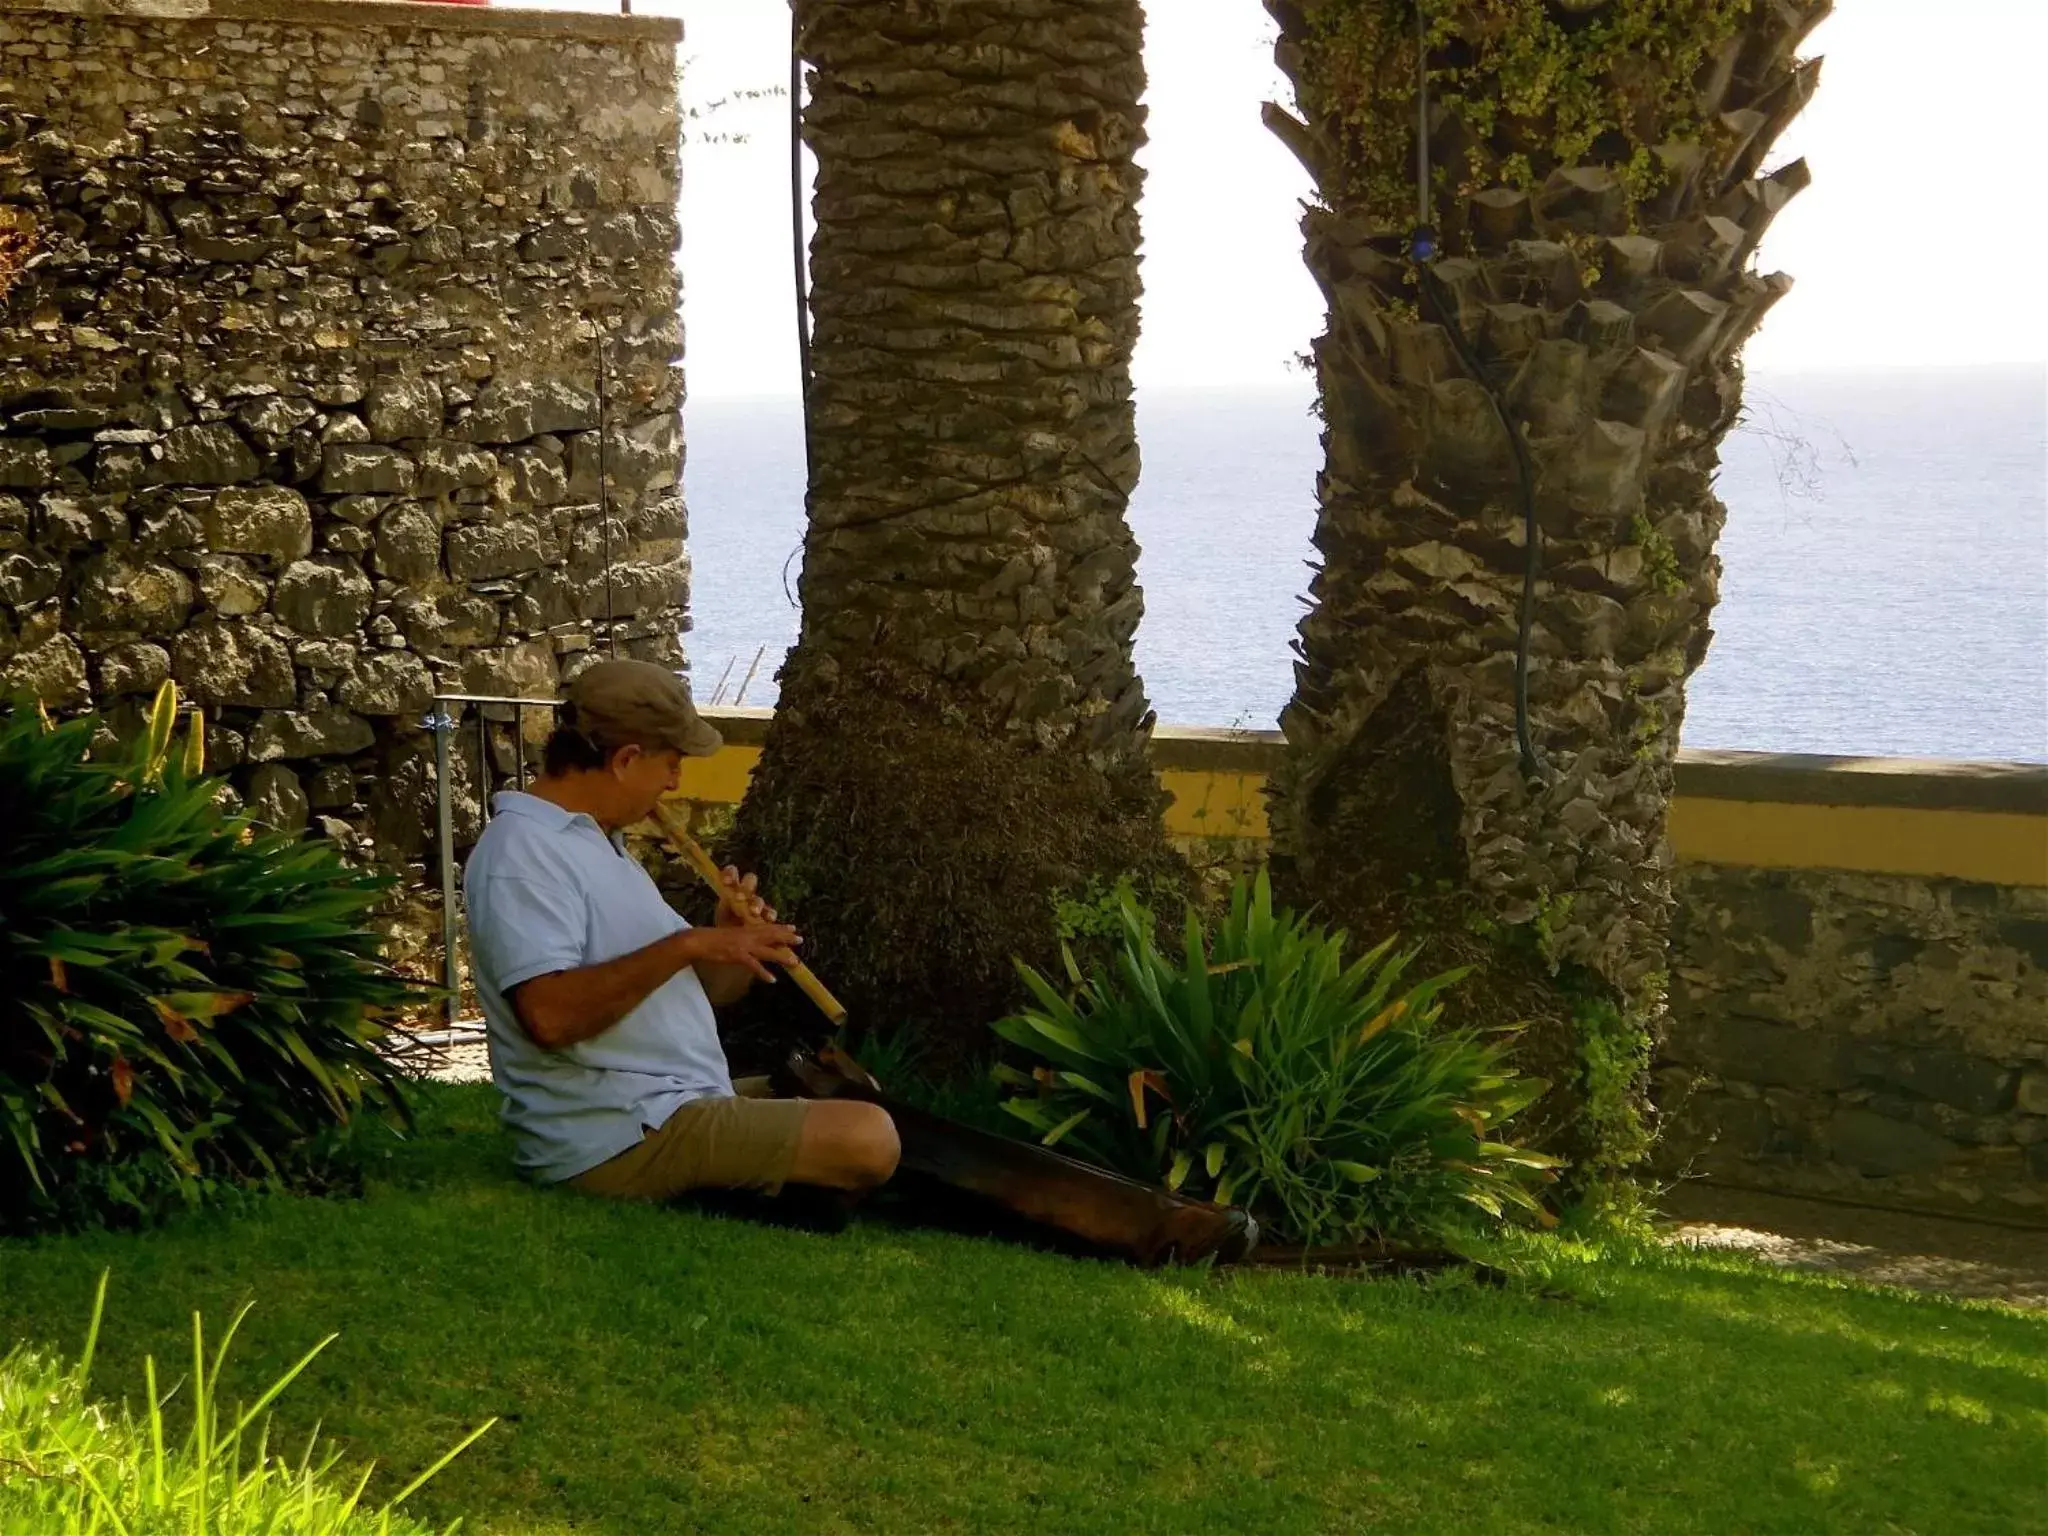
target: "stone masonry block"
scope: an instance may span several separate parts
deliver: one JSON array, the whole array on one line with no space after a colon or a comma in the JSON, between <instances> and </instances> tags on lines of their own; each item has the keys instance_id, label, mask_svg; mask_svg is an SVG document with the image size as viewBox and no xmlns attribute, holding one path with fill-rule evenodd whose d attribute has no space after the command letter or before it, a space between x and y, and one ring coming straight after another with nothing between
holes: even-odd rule
<instances>
[{"instance_id":1,"label":"stone masonry block","mask_svg":"<svg viewBox=\"0 0 2048 1536\"><path fill-rule=\"evenodd\" d=\"M1674 1032L1665 1051L1669 1059L1709 1069L1718 1076L1757 1084L1825 1090L1845 1090L1857 1081L1848 1041L1827 1031L1799 1028L1737 1017L1726 1017Z\"/></svg>"},{"instance_id":2,"label":"stone masonry block","mask_svg":"<svg viewBox=\"0 0 2048 1536\"><path fill-rule=\"evenodd\" d=\"M294 562L279 579L272 604L276 614L301 635L344 636L356 632L369 613L373 598L372 584L350 559L334 557Z\"/></svg>"},{"instance_id":3,"label":"stone masonry block","mask_svg":"<svg viewBox=\"0 0 2048 1536\"><path fill-rule=\"evenodd\" d=\"M413 491L417 475L417 465L410 456L396 449L372 444L328 444L324 450L320 485L323 492L380 495L406 495Z\"/></svg>"},{"instance_id":4,"label":"stone masonry block","mask_svg":"<svg viewBox=\"0 0 2048 1536\"><path fill-rule=\"evenodd\" d=\"M296 688L290 656L283 642L245 622L207 623L185 630L172 642L173 677L200 702L257 707L284 707L296 702Z\"/></svg>"},{"instance_id":5,"label":"stone masonry block","mask_svg":"<svg viewBox=\"0 0 2048 1536\"><path fill-rule=\"evenodd\" d=\"M1833 1154L1837 1160L1872 1176L1926 1174L1938 1169L1958 1155L1959 1149L1950 1141L1916 1125L1860 1109L1838 1110L1829 1127Z\"/></svg>"},{"instance_id":6,"label":"stone masonry block","mask_svg":"<svg viewBox=\"0 0 2048 1536\"><path fill-rule=\"evenodd\" d=\"M383 381L373 387L368 395L366 417L371 435L380 442L396 442L404 439L436 437L440 433L443 417L443 405L441 387L431 378L401 377Z\"/></svg>"},{"instance_id":7,"label":"stone masonry block","mask_svg":"<svg viewBox=\"0 0 2048 1536\"><path fill-rule=\"evenodd\" d=\"M1946 1050L1901 1050L1885 1054L1877 1061L1876 1076L1911 1091L1973 1115L1998 1114L2012 1105L2017 1074L2003 1063Z\"/></svg>"},{"instance_id":8,"label":"stone masonry block","mask_svg":"<svg viewBox=\"0 0 2048 1536\"><path fill-rule=\"evenodd\" d=\"M57 634L35 647L20 652L0 667L0 698L26 694L54 708L78 706L89 699L84 655L69 635Z\"/></svg>"},{"instance_id":9,"label":"stone masonry block","mask_svg":"<svg viewBox=\"0 0 2048 1536\"><path fill-rule=\"evenodd\" d=\"M375 540L375 567L379 577L398 582L419 582L437 577L441 569L442 531L440 520L428 507L416 502L403 501L395 503L379 522Z\"/></svg>"},{"instance_id":10,"label":"stone masonry block","mask_svg":"<svg viewBox=\"0 0 2048 1536\"><path fill-rule=\"evenodd\" d=\"M221 422L182 426L166 434L161 443L161 456L146 470L147 479L154 484L185 485L230 485L256 478L261 464L254 452L230 424Z\"/></svg>"},{"instance_id":11,"label":"stone masonry block","mask_svg":"<svg viewBox=\"0 0 2048 1536\"><path fill-rule=\"evenodd\" d=\"M207 547L216 552L263 555L283 563L302 558L311 552L313 532L311 511L304 496L287 486L264 485L223 489L211 499L203 522Z\"/></svg>"},{"instance_id":12,"label":"stone masonry block","mask_svg":"<svg viewBox=\"0 0 2048 1536\"><path fill-rule=\"evenodd\" d=\"M363 657L348 680L342 684L339 696L343 705L361 714L376 716L417 716L425 711L432 700L433 680L424 663L407 652L386 652Z\"/></svg>"},{"instance_id":13,"label":"stone masonry block","mask_svg":"<svg viewBox=\"0 0 2048 1536\"><path fill-rule=\"evenodd\" d=\"M449 576L460 581L473 581L534 571L564 559L566 552L565 541L555 529L526 519L512 519L501 522L448 529L444 542Z\"/></svg>"},{"instance_id":14,"label":"stone masonry block","mask_svg":"<svg viewBox=\"0 0 2048 1536\"><path fill-rule=\"evenodd\" d=\"M214 612L224 617L239 617L261 612L270 602L271 585L259 577L246 561L231 555L206 555L201 557L198 570L198 586L203 599Z\"/></svg>"},{"instance_id":15,"label":"stone masonry block","mask_svg":"<svg viewBox=\"0 0 2048 1536\"><path fill-rule=\"evenodd\" d=\"M36 489L56 483L56 466L47 444L36 438L8 438L0 440L0 487L19 489Z\"/></svg>"},{"instance_id":16,"label":"stone masonry block","mask_svg":"<svg viewBox=\"0 0 2048 1536\"><path fill-rule=\"evenodd\" d=\"M281 763L272 762L258 767L250 777L247 802L249 812L257 821L275 830L295 833L303 830L308 822L309 802L297 773Z\"/></svg>"},{"instance_id":17,"label":"stone masonry block","mask_svg":"<svg viewBox=\"0 0 2048 1536\"><path fill-rule=\"evenodd\" d=\"M250 760L258 762L353 753L374 746L375 733L367 720L347 710L328 708L308 712L270 711L260 716L250 738L248 752Z\"/></svg>"}]
</instances>

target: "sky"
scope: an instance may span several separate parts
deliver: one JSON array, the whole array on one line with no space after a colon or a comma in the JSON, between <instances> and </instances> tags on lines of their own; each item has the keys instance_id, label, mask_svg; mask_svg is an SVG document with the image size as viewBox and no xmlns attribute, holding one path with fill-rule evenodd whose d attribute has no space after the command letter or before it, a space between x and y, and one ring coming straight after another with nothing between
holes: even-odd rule
<instances>
[{"instance_id":1,"label":"sky","mask_svg":"<svg viewBox=\"0 0 2048 1536\"><path fill-rule=\"evenodd\" d=\"M1805 155L1815 183L1781 214L1759 255L1762 269L1790 271L1798 283L1747 348L1752 367L1779 372L2048 361L2048 287L2037 274L2048 231L2040 188L2037 65L2048 52L2048 0L1842 0L1808 45L1828 58L1817 98L1781 140L1776 162ZM1298 223L1308 177L1258 120L1261 101L1285 94L1271 57L1272 24L1258 0L1153 0L1148 7L1149 143L1139 156L1148 173L1143 202L1145 300L1134 375L1140 385L1250 386L1284 383L1322 321L1321 298L1301 265ZM733 104L693 120L684 153L683 256L688 387L696 398L795 393L786 98ZM637 12L682 15L685 105L700 108L738 89L779 86L787 80L788 15L780 0L635 0ZM570 8L611 9L589 0Z\"/></svg>"}]
</instances>

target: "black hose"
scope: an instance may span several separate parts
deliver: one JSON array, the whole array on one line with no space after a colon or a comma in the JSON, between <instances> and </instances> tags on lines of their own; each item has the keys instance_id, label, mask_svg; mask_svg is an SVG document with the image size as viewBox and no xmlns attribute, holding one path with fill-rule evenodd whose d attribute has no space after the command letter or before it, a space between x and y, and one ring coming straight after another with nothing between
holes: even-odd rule
<instances>
[{"instance_id":1,"label":"black hose","mask_svg":"<svg viewBox=\"0 0 2048 1536\"><path fill-rule=\"evenodd\" d=\"M804 243L802 144L801 134L803 67L801 52L801 25L795 0L791 0L791 31L789 73L791 240L800 385L807 479L814 467L810 433L812 370L808 307L809 299Z\"/></svg>"}]
</instances>

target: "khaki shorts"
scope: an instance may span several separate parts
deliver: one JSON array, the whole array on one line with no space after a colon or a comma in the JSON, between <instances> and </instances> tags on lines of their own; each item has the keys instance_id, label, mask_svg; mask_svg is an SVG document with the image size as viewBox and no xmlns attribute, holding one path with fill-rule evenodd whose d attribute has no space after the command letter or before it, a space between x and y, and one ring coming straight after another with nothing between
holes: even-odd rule
<instances>
[{"instance_id":1,"label":"khaki shorts","mask_svg":"<svg viewBox=\"0 0 2048 1536\"><path fill-rule=\"evenodd\" d=\"M584 1192L609 1198L660 1202L700 1189L750 1189L778 1195L793 1168L809 1104L806 1100L764 1098L765 1080L742 1079L734 1084L738 1097L699 1099L681 1106L660 1128L647 1132L639 1144L567 1182Z\"/></svg>"}]
</instances>

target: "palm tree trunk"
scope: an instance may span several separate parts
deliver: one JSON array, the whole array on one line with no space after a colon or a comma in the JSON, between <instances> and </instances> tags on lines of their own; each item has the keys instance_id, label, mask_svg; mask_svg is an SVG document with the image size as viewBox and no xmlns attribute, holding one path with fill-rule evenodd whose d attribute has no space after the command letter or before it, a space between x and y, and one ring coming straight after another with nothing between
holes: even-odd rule
<instances>
[{"instance_id":1,"label":"palm tree trunk","mask_svg":"<svg viewBox=\"0 0 2048 1536\"><path fill-rule=\"evenodd\" d=\"M1714 548L1726 511L1711 489L1721 440L1741 410L1740 348L1790 280L1753 272L1751 257L1772 216L1808 179L1802 162L1760 175L1769 146L1810 95L1818 68L1794 55L1829 0L1429 0L1431 211L1439 243L1435 295L1419 281L1406 239L1417 220L1418 44L1413 0L1270 0L1300 117L1269 108L1268 119L1315 175L1321 198L1304 220L1307 264L1327 295L1330 323L1314 346L1326 429L1314 580L1272 809L1282 886L1350 924L1430 936L1440 955L1483 963L1481 1006L1549 1022L1525 1038L1528 1057L1556 1083L1557 1138L1595 1172L1639 1158L1648 1035L1660 1010L1671 894L1666 819L1687 680L1706 653L1720 570ZM1518 749L1517 663L1529 545L1517 453L1489 389L1525 441L1541 564L1529 617L1526 721L1535 761Z\"/></svg>"},{"instance_id":2,"label":"palm tree trunk","mask_svg":"<svg viewBox=\"0 0 2048 1536\"><path fill-rule=\"evenodd\" d=\"M868 1022L915 1020L969 1040L1013 995L1012 955L1046 956L1054 892L1170 859L1146 752L1152 717L1131 654L1142 606L1125 506L1138 472L1128 365L1136 334L1142 12L1137 0L796 0L800 50L813 69L803 132L818 161L812 267L811 469L799 639L782 672L779 710L732 839L806 931L809 957Z\"/></svg>"}]
</instances>

